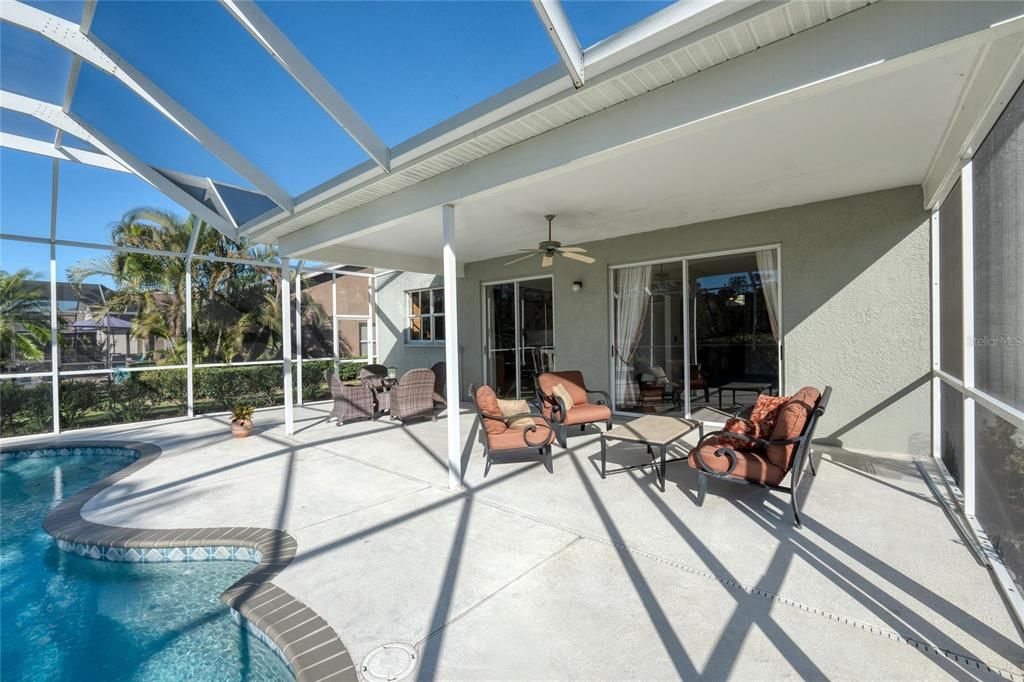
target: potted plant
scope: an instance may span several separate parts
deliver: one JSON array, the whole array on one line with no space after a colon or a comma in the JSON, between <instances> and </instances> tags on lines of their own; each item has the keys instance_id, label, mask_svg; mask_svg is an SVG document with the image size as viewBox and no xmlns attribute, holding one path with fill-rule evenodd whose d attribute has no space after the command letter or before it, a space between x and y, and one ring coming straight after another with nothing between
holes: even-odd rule
<instances>
[{"instance_id":1,"label":"potted plant","mask_svg":"<svg viewBox=\"0 0 1024 682\"><path fill-rule=\"evenodd\" d=\"M254 412L253 406L246 404L237 404L232 409L231 431L235 438L244 438L249 435L253 427L253 423L252 419Z\"/></svg>"}]
</instances>

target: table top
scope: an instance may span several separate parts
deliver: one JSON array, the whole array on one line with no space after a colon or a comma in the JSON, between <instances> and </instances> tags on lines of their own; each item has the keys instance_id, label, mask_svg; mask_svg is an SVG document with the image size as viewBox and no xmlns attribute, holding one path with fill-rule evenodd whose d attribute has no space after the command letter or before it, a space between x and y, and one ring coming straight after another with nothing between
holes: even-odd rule
<instances>
[{"instance_id":1,"label":"table top","mask_svg":"<svg viewBox=\"0 0 1024 682\"><path fill-rule=\"evenodd\" d=\"M772 388L772 383L752 382L745 382L738 381L734 382L730 382L717 388L728 390L764 390Z\"/></svg>"},{"instance_id":2,"label":"table top","mask_svg":"<svg viewBox=\"0 0 1024 682\"><path fill-rule=\"evenodd\" d=\"M647 415L617 426L603 433L602 438L660 445L667 445L690 432L700 427L701 423L695 420L657 415Z\"/></svg>"}]
</instances>

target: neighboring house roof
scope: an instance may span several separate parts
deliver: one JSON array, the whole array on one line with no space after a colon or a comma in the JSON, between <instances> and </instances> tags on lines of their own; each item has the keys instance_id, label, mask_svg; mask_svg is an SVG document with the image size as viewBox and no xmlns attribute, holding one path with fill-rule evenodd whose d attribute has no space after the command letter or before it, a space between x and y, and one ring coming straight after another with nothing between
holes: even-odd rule
<instances>
[{"instance_id":1,"label":"neighboring house roof","mask_svg":"<svg viewBox=\"0 0 1024 682\"><path fill-rule=\"evenodd\" d=\"M98 320L88 319L78 321L70 325L75 329L83 331L90 331L102 329L115 330L128 330L133 325L129 322L113 316L107 315Z\"/></svg>"}]
</instances>

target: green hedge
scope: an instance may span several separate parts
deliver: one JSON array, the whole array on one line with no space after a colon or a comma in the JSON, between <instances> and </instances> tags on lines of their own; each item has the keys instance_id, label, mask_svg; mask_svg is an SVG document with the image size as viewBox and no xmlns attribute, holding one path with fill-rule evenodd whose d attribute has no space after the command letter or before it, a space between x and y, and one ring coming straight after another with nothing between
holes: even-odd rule
<instances>
[{"instance_id":1,"label":"green hedge","mask_svg":"<svg viewBox=\"0 0 1024 682\"><path fill-rule=\"evenodd\" d=\"M126 375L82 378L65 377L60 380L60 417L62 430L135 422L183 415L187 413L187 378L185 369L168 369L131 373ZM194 407L197 414L228 411L236 404L244 403L259 408L283 404L282 366L278 364L198 368L194 369ZM49 432L51 428L51 384L24 385L6 381L0 384L0 435L5 437ZM303 395L305 401L329 399L330 394L322 373L333 366L331 359L303 362ZM364 363L340 363L339 375L343 381L355 378ZM293 370L293 388L298 377Z\"/></svg>"},{"instance_id":2,"label":"green hedge","mask_svg":"<svg viewBox=\"0 0 1024 682\"><path fill-rule=\"evenodd\" d=\"M50 432L52 428L52 395L50 383L27 385L19 384L12 381L3 381L0 385L0 437L9 437Z\"/></svg>"}]
</instances>

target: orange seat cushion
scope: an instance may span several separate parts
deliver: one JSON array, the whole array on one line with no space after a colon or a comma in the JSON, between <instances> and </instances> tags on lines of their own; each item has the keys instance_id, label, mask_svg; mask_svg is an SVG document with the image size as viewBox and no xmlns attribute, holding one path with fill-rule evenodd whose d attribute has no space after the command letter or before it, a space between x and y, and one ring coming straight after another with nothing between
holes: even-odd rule
<instances>
[{"instance_id":1,"label":"orange seat cushion","mask_svg":"<svg viewBox=\"0 0 1024 682\"><path fill-rule=\"evenodd\" d=\"M567 416L561 423L568 425L579 425L597 422L609 421L612 417L611 409L607 405L589 404L585 403L583 404L578 404L569 411Z\"/></svg>"},{"instance_id":2,"label":"orange seat cushion","mask_svg":"<svg viewBox=\"0 0 1024 682\"><path fill-rule=\"evenodd\" d=\"M815 387L804 387L794 395L782 407L778 414L778 418L769 440L785 440L797 437L801 434L820 397L820 393ZM771 463L787 472L791 467L796 444L788 445L771 445L766 448L766 456Z\"/></svg>"},{"instance_id":3,"label":"orange seat cushion","mask_svg":"<svg viewBox=\"0 0 1024 682\"><path fill-rule=\"evenodd\" d=\"M752 450L734 450L737 457L737 465L730 475L735 477L769 485L777 485L781 483L787 472L770 462L762 451ZM713 436L701 446L700 453L703 461L706 466L716 472L725 473L730 465L730 459L726 456L716 456L714 452L724 445ZM701 470L696 458L696 448L689 453L688 463L693 469Z\"/></svg>"},{"instance_id":4,"label":"orange seat cushion","mask_svg":"<svg viewBox=\"0 0 1024 682\"><path fill-rule=\"evenodd\" d=\"M542 418L536 417L534 421L536 425L536 431L528 431L524 429L508 429L501 433L487 433L487 442L492 451L531 448L539 448L552 443L554 439L554 433L544 422Z\"/></svg>"},{"instance_id":5,"label":"orange seat cushion","mask_svg":"<svg viewBox=\"0 0 1024 682\"><path fill-rule=\"evenodd\" d=\"M474 397L478 410L484 413L497 416L501 415L500 406L496 395L493 389L487 385L483 385L476 389ZM489 436L503 433L507 430L507 426L505 422L498 420L481 417L483 425Z\"/></svg>"}]
</instances>

